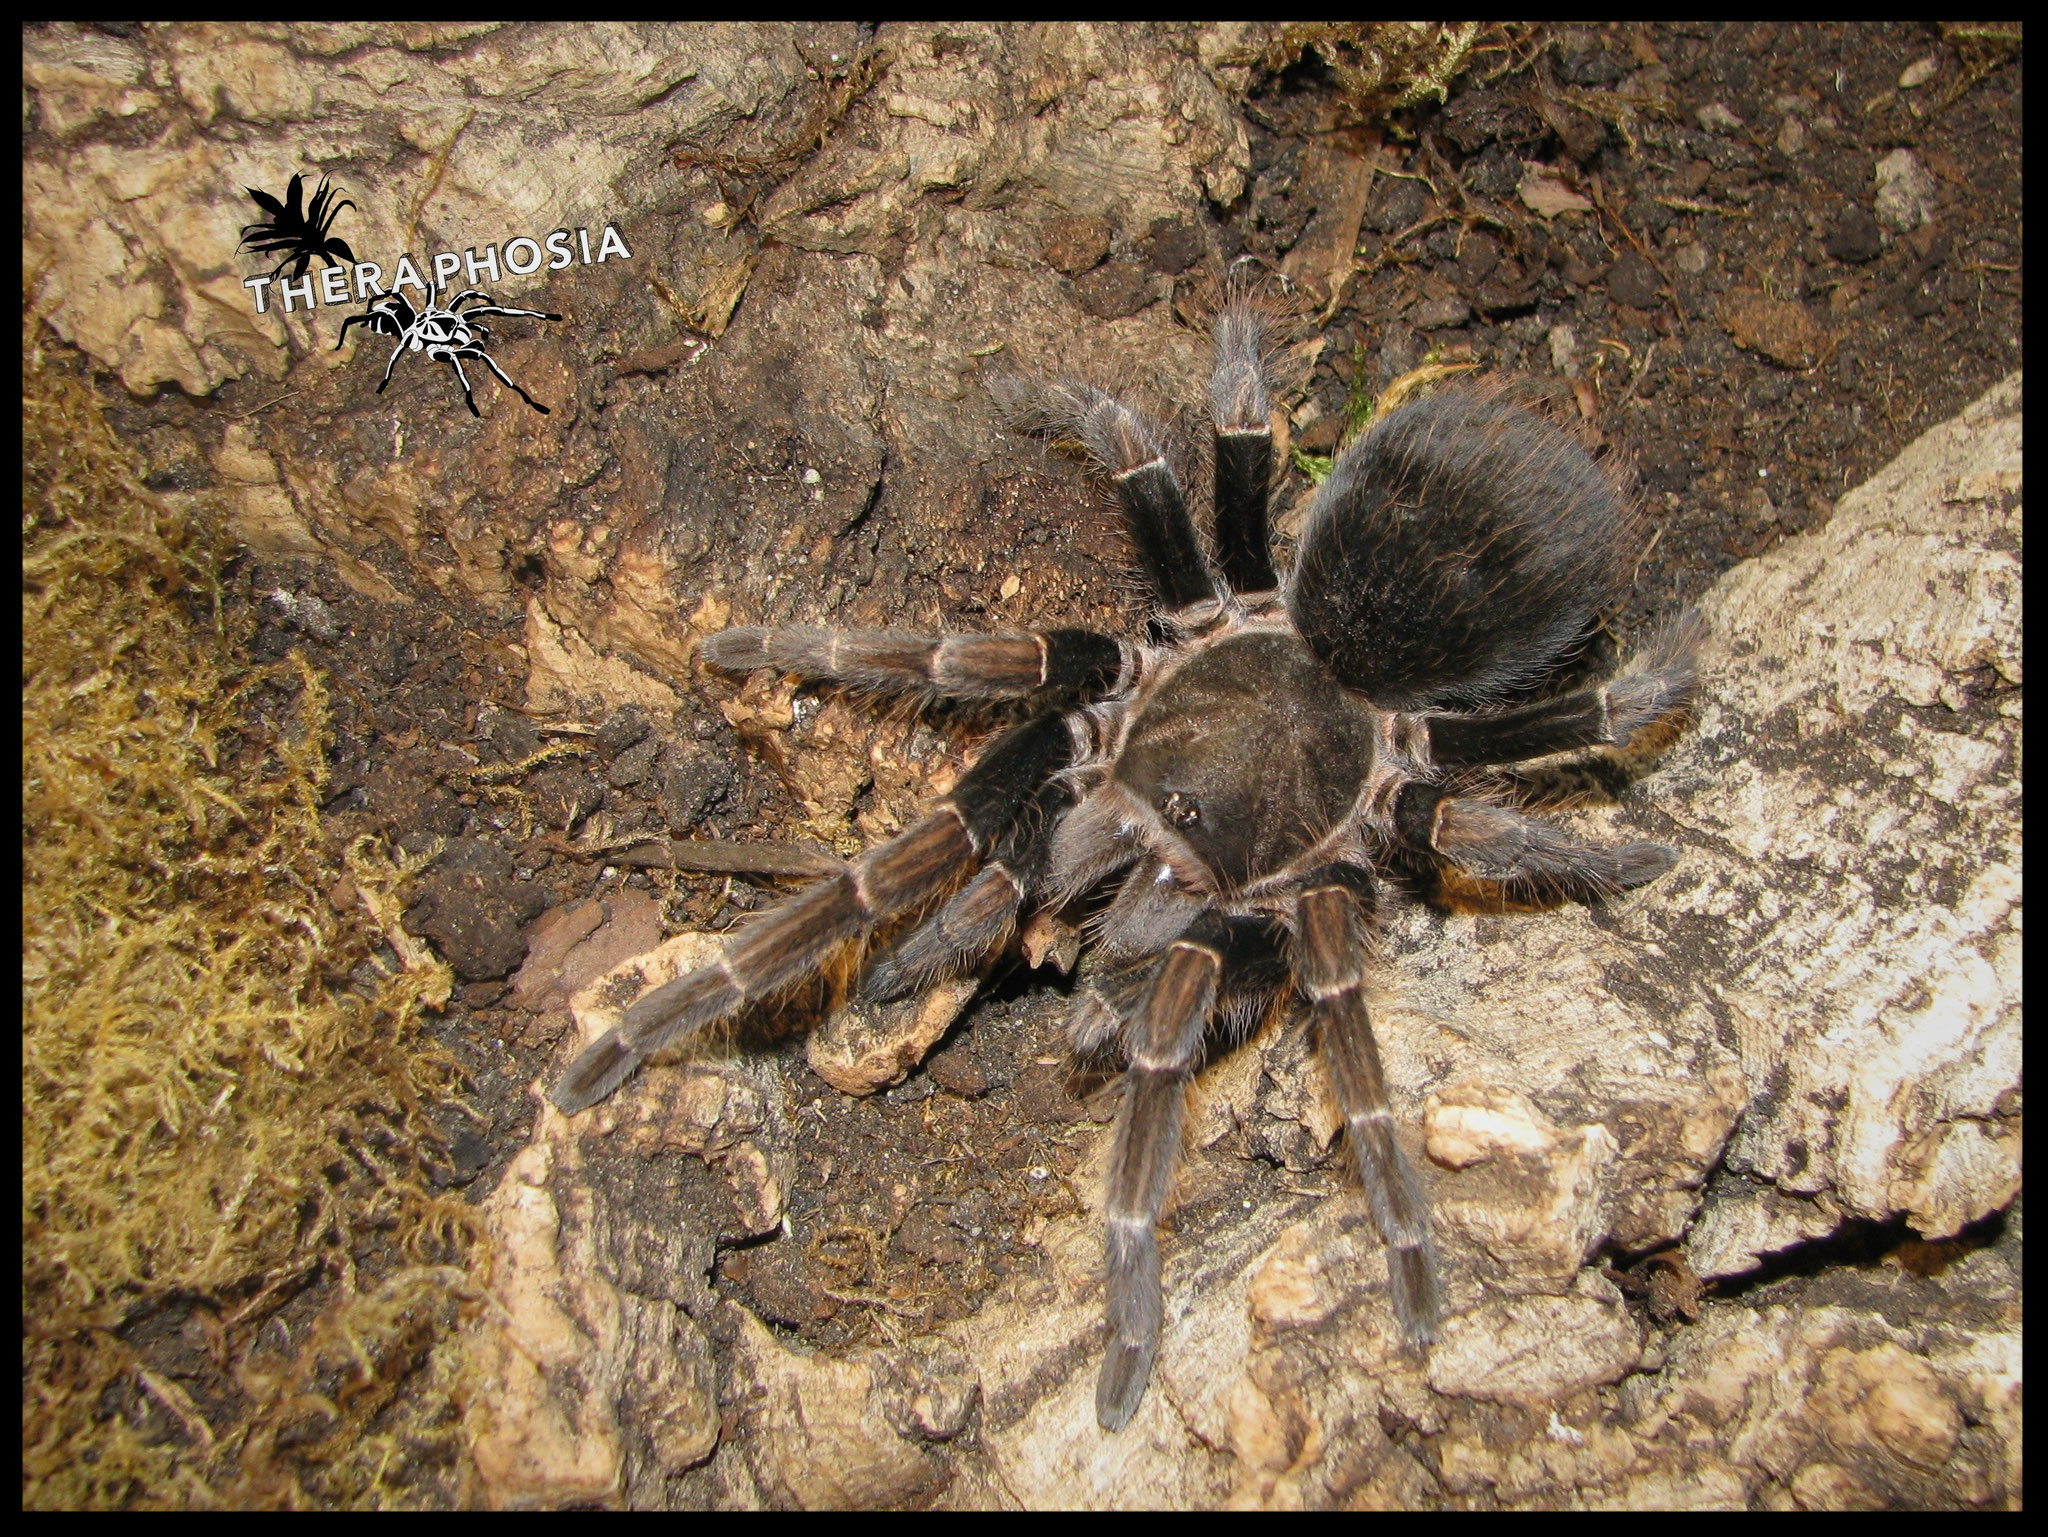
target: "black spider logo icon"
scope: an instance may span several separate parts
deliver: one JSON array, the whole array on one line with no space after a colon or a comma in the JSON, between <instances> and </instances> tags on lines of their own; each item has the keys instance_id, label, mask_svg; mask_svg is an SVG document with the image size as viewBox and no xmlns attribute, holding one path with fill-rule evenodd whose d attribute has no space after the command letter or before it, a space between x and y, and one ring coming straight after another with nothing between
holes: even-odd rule
<instances>
[{"instance_id":1,"label":"black spider logo icon","mask_svg":"<svg viewBox=\"0 0 2048 1537\"><path fill-rule=\"evenodd\" d=\"M339 351L350 325L363 324L376 333L398 339L377 390L382 394L401 355L406 351L423 352L431 362L446 362L455 372L472 415L480 416L462 360L481 360L497 378L541 414L550 414L548 407L533 399L504 372L484 348L491 335L479 318L485 316L524 317L558 322L560 314L496 305L489 295L473 289L458 293L445 308L438 305L439 292L419 311L397 290L372 299L364 312L344 318L336 346ZM482 301L465 310L462 306L469 300Z\"/></svg>"},{"instance_id":2,"label":"black spider logo icon","mask_svg":"<svg viewBox=\"0 0 2048 1537\"><path fill-rule=\"evenodd\" d=\"M241 245L263 254L286 253L270 275L274 280L290 266L292 280L302 279L316 255L329 267L357 261L345 240L327 234L341 210L357 206L349 199L332 202L327 178L323 178L308 207L303 204L303 175L293 174L283 202L259 189L244 188L269 219L243 227Z\"/></svg>"}]
</instances>

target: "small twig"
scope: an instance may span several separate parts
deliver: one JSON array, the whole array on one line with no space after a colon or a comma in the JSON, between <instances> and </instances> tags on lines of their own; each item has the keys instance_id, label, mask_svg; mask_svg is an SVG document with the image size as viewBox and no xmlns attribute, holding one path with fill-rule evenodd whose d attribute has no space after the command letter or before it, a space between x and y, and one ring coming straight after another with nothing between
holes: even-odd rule
<instances>
[{"instance_id":1,"label":"small twig","mask_svg":"<svg viewBox=\"0 0 2048 1537\"><path fill-rule=\"evenodd\" d=\"M294 390L263 404L241 413L229 414L225 419L232 420L241 420L259 413L303 393L303 390Z\"/></svg>"},{"instance_id":2,"label":"small twig","mask_svg":"<svg viewBox=\"0 0 2048 1537\"><path fill-rule=\"evenodd\" d=\"M1688 198L1657 196L1652 200L1661 205L1681 212L1713 214L1728 218L1745 219L1753 217L1749 209L1726 207Z\"/></svg>"},{"instance_id":3,"label":"small twig","mask_svg":"<svg viewBox=\"0 0 2048 1537\"><path fill-rule=\"evenodd\" d=\"M1419 140L1424 162L1434 166L1443 185L1451 190L1453 200L1462 213L1456 216L1460 222L1493 222L1499 225L1499 220L1488 220L1484 210L1477 207L1472 196L1461 180L1454 172L1432 133L1425 132ZM1425 181L1442 201L1437 181L1424 177Z\"/></svg>"},{"instance_id":4,"label":"small twig","mask_svg":"<svg viewBox=\"0 0 2048 1537\"><path fill-rule=\"evenodd\" d=\"M676 869L702 873L784 876L818 876L836 874L844 870L846 864L834 856L788 844L758 844L713 840L672 840L667 847Z\"/></svg>"},{"instance_id":5,"label":"small twig","mask_svg":"<svg viewBox=\"0 0 2048 1537\"><path fill-rule=\"evenodd\" d=\"M712 840L669 840L639 834L587 844L573 843L550 835L544 845L554 851L585 862L621 854L617 862L641 868L666 868L695 873L782 878L812 878L843 873L846 864L835 856L787 844L759 844Z\"/></svg>"},{"instance_id":6,"label":"small twig","mask_svg":"<svg viewBox=\"0 0 2048 1537\"><path fill-rule=\"evenodd\" d=\"M295 1263L273 1271L266 1276L262 1288L243 1305L227 1316L225 1322L231 1328L238 1327L274 1305L287 1290L308 1283L324 1262L323 1256L315 1254Z\"/></svg>"},{"instance_id":7,"label":"small twig","mask_svg":"<svg viewBox=\"0 0 2048 1537\"><path fill-rule=\"evenodd\" d=\"M690 311L662 280L658 274L650 271L648 275L648 281L658 294L675 314L687 321L690 317Z\"/></svg>"},{"instance_id":8,"label":"small twig","mask_svg":"<svg viewBox=\"0 0 2048 1537\"><path fill-rule=\"evenodd\" d=\"M1639 555L1631 574L1630 586L1633 587L1642 566L1660 542L1665 526L1660 523L1654 531L1651 539Z\"/></svg>"},{"instance_id":9,"label":"small twig","mask_svg":"<svg viewBox=\"0 0 2048 1537\"><path fill-rule=\"evenodd\" d=\"M703 168L712 173L722 198L741 217L751 220L767 187L757 184L741 202L725 194L723 176L773 183L786 177L812 155L822 150L833 132L886 71L892 59L870 39L862 42L844 74L836 80L826 79L803 124L791 137L758 156L677 145L671 160L677 169Z\"/></svg>"},{"instance_id":10,"label":"small twig","mask_svg":"<svg viewBox=\"0 0 2048 1537\"><path fill-rule=\"evenodd\" d=\"M2017 31L2009 33L1965 23L1944 29L1945 38L1950 41L1967 40L1994 44L1987 55L1974 64L1967 64L1962 76L1927 109L1925 121L1930 124L1956 104L1973 88L2019 55L2023 43Z\"/></svg>"},{"instance_id":11,"label":"small twig","mask_svg":"<svg viewBox=\"0 0 2048 1537\"><path fill-rule=\"evenodd\" d=\"M467 776L472 783L483 785L500 784L519 778L534 768L562 758L584 754L590 750L587 744L579 742L562 742L548 745L531 755L515 763L476 767L468 772Z\"/></svg>"},{"instance_id":12,"label":"small twig","mask_svg":"<svg viewBox=\"0 0 2048 1537\"><path fill-rule=\"evenodd\" d=\"M215 1444L213 1432L189 1397L181 1388L138 1365L136 1374L145 1391L176 1419L200 1451L211 1454Z\"/></svg>"},{"instance_id":13,"label":"small twig","mask_svg":"<svg viewBox=\"0 0 2048 1537\"><path fill-rule=\"evenodd\" d=\"M1647 373L1654 359L1657 343L1653 340L1648 346L1642 359L1628 388L1614 404L1613 410L1617 410L1633 397Z\"/></svg>"},{"instance_id":14,"label":"small twig","mask_svg":"<svg viewBox=\"0 0 2048 1537\"><path fill-rule=\"evenodd\" d=\"M871 1293L823 1288L824 1295L841 1302L872 1307L906 1318L923 1320L924 1310L910 1307L885 1297Z\"/></svg>"},{"instance_id":15,"label":"small twig","mask_svg":"<svg viewBox=\"0 0 2048 1537\"><path fill-rule=\"evenodd\" d=\"M1394 235L1385 238L1369 267L1353 263L1352 274L1364 273L1368 275L1386 266L1401 266L1420 260L1420 256L1402 256L1398 248L1412 237L1438 224L1459 222L1457 215L1445 213L1427 216ZM1418 176L1408 179L1425 180Z\"/></svg>"}]
</instances>

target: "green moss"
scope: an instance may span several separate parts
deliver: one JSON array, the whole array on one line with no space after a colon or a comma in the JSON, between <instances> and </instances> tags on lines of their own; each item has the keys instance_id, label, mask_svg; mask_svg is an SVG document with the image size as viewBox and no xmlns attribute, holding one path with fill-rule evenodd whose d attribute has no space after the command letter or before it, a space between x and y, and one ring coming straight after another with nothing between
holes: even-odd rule
<instances>
[{"instance_id":1,"label":"green moss","mask_svg":"<svg viewBox=\"0 0 2048 1537\"><path fill-rule=\"evenodd\" d=\"M1287 69L1308 53L1319 59L1340 96L1365 120L1427 101L1445 99L1451 82L1475 62L1475 54L1503 52L1520 29L1469 22L1350 21L1346 22L1288 22L1278 29L1257 61L1272 71Z\"/></svg>"},{"instance_id":2,"label":"green moss","mask_svg":"<svg viewBox=\"0 0 2048 1537\"><path fill-rule=\"evenodd\" d=\"M1308 479L1312 486L1319 487L1326 481L1333 467L1334 457L1329 455L1313 455L1297 449L1291 453L1291 459L1296 469Z\"/></svg>"},{"instance_id":3,"label":"green moss","mask_svg":"<svg viewBox=\"0 0 2048 1537\"><path fill-rule=\"evenodd\" d=\"M423 1042L420 1001L434 979L401 972L366 998L339 983L371 952L375 927L327 902L343 860L324 843L318 816L327 718L323 678L299 655L269 667L248 664L215 584L232 544L202 517L179 515L146 490L74 366L32 328L24 335L22 620L23 1106L23 1503L28 1509L403 1500L404 1464L375 1449L374 1418L392 1415L392 1392L338 1392L356 1377L399 1381L453 1348L452 1285L467 1246L468 1210L432 1193L423 1175L440 1151L424 1107L455 1092L457 1072ZM136 1326L170 1308L197 1321L219 1374L193 1393L155 1366ZM298 1355L263 1364L256 1333L281 1303L324 1277L327 1309ZM376 1302L432 1273L443 1312ZM279 1437L284 1419L305 1414L309 1392L333 1407L316 1434ZM341 1329L355 1366L320 1364Z\"/></svg>"}]
</instances>

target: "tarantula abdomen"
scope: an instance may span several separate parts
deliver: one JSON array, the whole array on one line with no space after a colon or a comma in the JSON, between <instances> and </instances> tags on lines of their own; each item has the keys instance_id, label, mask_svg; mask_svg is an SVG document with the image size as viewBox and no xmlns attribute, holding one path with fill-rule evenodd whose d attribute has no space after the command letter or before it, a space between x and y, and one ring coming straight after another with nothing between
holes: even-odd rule
<instances>
[{"instance_id":1,"label":"tarantula abdomen","mask_svg":"<svg viewBox=\"0 0 2048 1537\"><path fill-rule=\"evenodd\" d=\"M1344 683L1389 709L1482 705L1543 677L1623 595L1634 521L1623 487L1565 432L1491 394L1459 389L1409 404L1385 418L1340 456L1316 500L1288 585L1288 613L1316 653Z\"/></svg>"}]
</instances>

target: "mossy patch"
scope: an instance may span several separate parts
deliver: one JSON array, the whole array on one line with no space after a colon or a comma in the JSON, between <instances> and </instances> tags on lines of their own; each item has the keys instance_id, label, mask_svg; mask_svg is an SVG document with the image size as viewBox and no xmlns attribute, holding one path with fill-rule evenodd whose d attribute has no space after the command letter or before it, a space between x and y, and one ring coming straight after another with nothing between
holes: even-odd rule
<instances>
[{"instance_id":1,"label":"mossy patch","mask_svg":"<svg viewBox=\"0 0 2048 1537\"><path fill-rule=\"evenodd\" d=\"M373 904L337 909L335 888L384 895L405 873L370 848L340 851L323 840L319 814L327 714L323 677L298 654L264 667L246 661L247 628L217 583L234 545L204 514L176 514L144 487L73 360L31 324L23 358L23 1505L30 1508L447 1503L462 1460L452 1432L457 1313L481 1294L466 1277L470 1212L433 1188L446 1154L426 1110L456 1100L459 1073L423 1030L423 1005L446 996L445 970L381 963Z\"/></svg>"}]
</instances>

